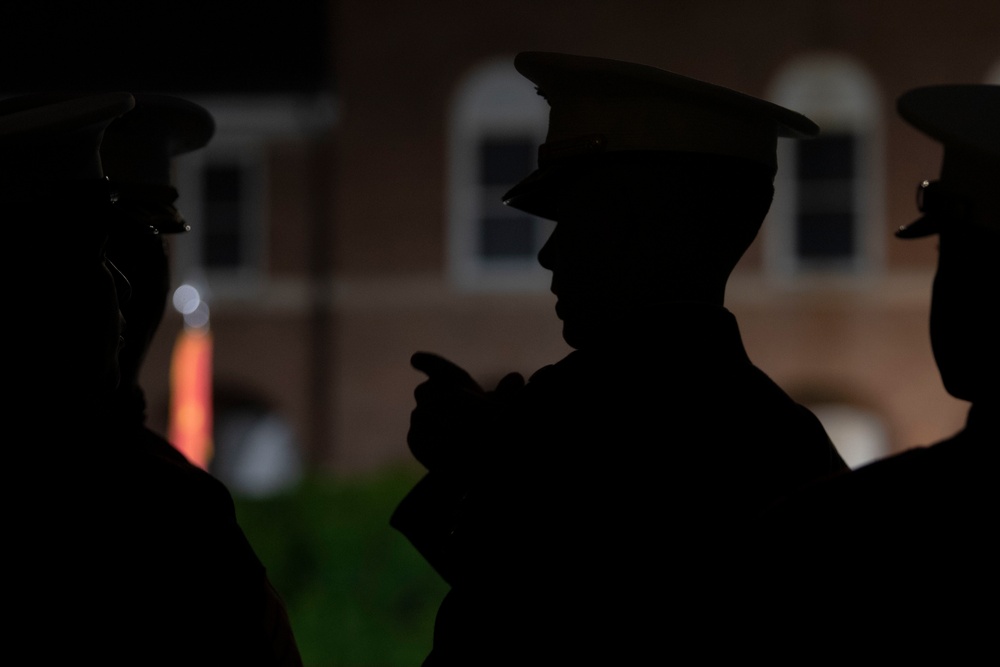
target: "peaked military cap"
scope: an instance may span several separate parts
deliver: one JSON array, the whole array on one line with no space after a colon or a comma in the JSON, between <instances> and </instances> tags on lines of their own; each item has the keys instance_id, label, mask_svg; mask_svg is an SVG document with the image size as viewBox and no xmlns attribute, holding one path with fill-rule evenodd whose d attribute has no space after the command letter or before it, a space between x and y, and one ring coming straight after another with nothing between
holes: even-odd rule
<instances>
[{"instance_id":1,"label":"peaked military cap","mask_svg":"<svg viewBox=\"0 0 1000 667\"><path fill-rule=\"evenodd\" d=\"M82 204L81 197L107 202L110 196L102 166L99 148L108 124L134 107L134 97L125 91L112 93L67 95L33 94L21 95L0 100L0 201L47 204L62 199L61 194Z\"/></svg>"},{"instance_id":2,"label":"peaked military cap","mask_svg":"<svg viewBox=\"0 0 1000 667\"><path fill-rule=\"evenodd\" d=\"M900 96L897 101L897 110L901 117L914 127L943 145L944 152L939 180L922 182L918 188L918 207L924 215L912 223L897 230L896 235L901 238L916 238L938 233L943 225L968 219L1000 230L1000 215L977 216L972 213L976 200L995 202L1000 181L1000 85L976 84L951 84L929 86L913 89Z\"/></svg>"},{"instance_id":3,"label":"peaked military cap","mask_svg":"<svg viewBox=\"0 0 1000 667\"><path fill-rule=\"evenodd\" d=\"M178 195L172 180L172 162L175 157L198 150L208 144L215 131L215 120L208 110L193 102L176 96L151 93L135 93L135 109L111 124L106 131L101 150L105 171L115 188L118 207L124 212L133 211L133 218L147 221L156 231L164 233L180 233L191 229L174 205Z\"/></svg>"},{"instance_id":4,"label":"peaked military cap","mask_svg":"<svg viewBox=\"0 0 1000 667\"><path fill-rule=\"evenodd\" d=\"M532 82L550 106L547 137L538 150L538 169L516 185L504 197L505 204L534 213L545 208L546 188L556 180L553 175L580 158L638 151L705 154L738 157L758 164L774 173L777 164L776 153L778 137L803 138L815 136L820 131L815 123L801 114L753 96L651 66L610 59L546 52L522 52L515 57L514 68Z\"/></svg>"}]
</instances>

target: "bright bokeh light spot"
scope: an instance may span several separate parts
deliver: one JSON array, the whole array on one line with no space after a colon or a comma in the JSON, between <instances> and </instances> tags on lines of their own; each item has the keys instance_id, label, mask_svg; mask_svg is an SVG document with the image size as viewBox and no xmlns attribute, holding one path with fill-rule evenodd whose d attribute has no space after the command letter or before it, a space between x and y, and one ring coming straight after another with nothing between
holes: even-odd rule
<instances>
[{"instance_id":1,"label":"bright bokeh light spot","mask_svg":"<svg viewBox=\"0 0 1000 667\"><path fill-rule=\"evenodd\" d=\"M192 329L207 329L209 325L209 309L207 304L203 300L192 312L183 314L185 326Z\"/></svg>"},{"instance_id":2,"label":"bright bokeh light spot","mask_svg":"<svg viewBox=\"0 0 1000 667\"><path fill-rule=\"evenodd\" d=\"M175 309L183 315L186 328L205 329L209 324L209 309L206 301L202 299L197 288L189 284L183 284L173 292L173 304Z\"/></svg>"},{"instance_id":3,"label":"bright bokeh light spot","mask_svg":"<svg viewBox=\"0 0 1000 667\"><path fill-rule=\"evenodd\" d=\"M180 286L174 291L173 298L173 304L176 310L182 314L187 315L196 311L203 302L197 289L190 285L186 284Z\"/></svg>"}]
</instances>

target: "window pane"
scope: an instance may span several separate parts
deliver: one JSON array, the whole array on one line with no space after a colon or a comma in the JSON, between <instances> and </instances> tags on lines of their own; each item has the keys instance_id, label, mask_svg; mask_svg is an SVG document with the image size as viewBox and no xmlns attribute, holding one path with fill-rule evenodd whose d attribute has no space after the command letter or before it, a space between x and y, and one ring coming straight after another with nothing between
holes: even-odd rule
<instances>
[{"instance_id":1,"label":"window pane","mask_svg":"<svg viewBox=\"0 0 1000 667\"><path fill-rule=\"evenodd\" d=\"M805 259L825 259L850 258L854 253L855 247L852 230L852 215L848 212L822 212L818 213L800 213L797 220L799 232L796 247L798 255Z\"/></svg>"},{"instance_id":2,"label":"window pane","mask_svg":"<svg viewBox=\"0 0 1000 667\"><path fill-rule=\"evenodd\" d=\"M205 215L203 241L203 261L208 268L235 268L241 264L240 206L242 197L242 173L239 165L227 164L215 164L207 167L204 172Z\"/></svg>"},{"instance_id":3,"label":"window pane","mask_svg":"<svg viewBox=\"0 0 1000 667\"><path fill-rule=\"evenodd\" d=\"M854 156L857 137L844 133L833 133L797 143L798 157L796 171L799 182L798 211L796 217L795 250L800 258L810 260L826 260L851 259L857 250L855 240L855 191Z\"/></svg>"},{"instance_id":4,"label":"window pane","mask_svg":"<svg viewBox=\"0 0 1000 667\"><path fill-rule=\"evenodd\" d=\"M827 135L822 134L812 139L800 141L798 147L797 173L800 180L849 178L854 174L854 153L856 140L854 136L846 133L832 133Z\"/></svg>"},{"instance_id":5,"label":"window pane","mask_svg":"<svg viewBox=\"0 0 1000 667\"><path fill-rule=\"evenodd\" d=\"M480 147L480 163L481 183L486 186L499 185L510 187L533 170L533 164L535 153L535 146L529 138L487 138L482 141Z\"/></svg>"},{"instance_id":6,"label":"window pane","mask_svg":"<svg viewBox=\"0 0 1000 667\"><path fill-rule=\"evenodd\" d=\"M500 217L486 216L482 221L481 253L484 258L491 259L533 257L536 251L535 244L535 222L533 218L525 214Z\"/></svg>"},{"instance_id":7,"label":"window pane","mask_svg":"<svg viewBox=\"0 0 1000 667\"><path fill-rule=\"evenodd\" d=\"M534 169L535 143L531 137L485 138L479 145L480 169L480 226L479 253L485 259L533 259L538 249L536 245L536 221L534 217L503 205L501 198L506 191Z\"/></svg>"}]
</instances>

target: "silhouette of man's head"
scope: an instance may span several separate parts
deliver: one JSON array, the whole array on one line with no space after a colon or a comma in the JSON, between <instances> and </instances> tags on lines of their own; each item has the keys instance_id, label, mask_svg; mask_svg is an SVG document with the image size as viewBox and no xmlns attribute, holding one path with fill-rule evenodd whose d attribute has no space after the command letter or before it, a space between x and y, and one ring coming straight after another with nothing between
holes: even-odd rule
<instances>
[{"instance_id":1,"label":"silhouette of man's head","mask_svg":"<svg viewBox=\"0 0 1000 667\"><path fill-rule=\"evenodd\" d=\"M1000 181L1000 85L941 85L914 89L901 96L897 102L898 113L909 123L943 145L944 153L939 179L918 185L918 206L923 216L896 232L901 239L938 235L938 264L933 285L930 322L932 349L946 390L955 397L972 402L1000 400L1000 327L997 323L1000 306L1000 201L997 194Z\"/></svg>"},{"instance_id":2,"label":"silhouette of man's head","mask_svg":"<svg viewBox=\"0 0 1000 667\"><path fill-rule=\"evenodd\" d=\"M534 83L550 105L548 135L539 149L538 169L512 188L504 197L505 204L557 222L556 229L538 256L541 264L553 272L552 286L567 343L578 348L627 335L653 309L670 302L707 302L722 305L727 278L755 237L772 201L778 137L813 137L819 129L806 117L755 97L645 65L562 54L529 52L517 55L515 68Z\"/></svg>"},{"instance_id":3,"label":"silhouette of man's head","mask_svg":"<svg viewBox=\"0 0 1000 667\"><path fill-rule=\"evenodd\" d=\"M66 403L97 401L108 394L118 382L117 354L123 325L118 301L128 297L128 284L105 258L105 245L112 219L111 191L102 170L98 149L108 123L131 109L135 101L128 93L76 95L58 99L46 94L17 96L0 101L0 198L6 218L5 232L14 240L14 252L24 258L7 264L20 269L7 277L10 320L28 329L38 347L12 360L18 381L33 388L55 388L67 394Z\"/></svg>"},{"instance_id":4,"label":"silhouette of man's head","mask_svg":"<svg viewBox=\"0 0 1000 667\"><path fill-rule=\"evenodd\" d=\"M120 354L123 392L138 386L139 371L154 335L162 320L170 288L170 270L166 236L186 232L190 228L175 206L179 194L173 184L172 164L175 157L204 147L212 137L215 127L213 118L208 111L193 102L168 95L137 93L135 108L107 127L101 147L103 166L117 197L115 207L118 219L109 239L108 256L130 281L132 296L122 307L126 322L125 345Z\"/></svg>"}]
</instances>

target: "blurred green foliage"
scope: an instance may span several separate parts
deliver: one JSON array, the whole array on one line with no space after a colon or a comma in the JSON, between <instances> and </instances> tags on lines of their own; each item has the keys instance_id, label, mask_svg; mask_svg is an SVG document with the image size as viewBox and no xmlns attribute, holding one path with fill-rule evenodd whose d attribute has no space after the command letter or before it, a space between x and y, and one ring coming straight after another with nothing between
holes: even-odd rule
<instances>
[{"instance_id":1,"label":"blurred green foliage","mask_svg":"<svg viewBox=\"0 0 1000 667\"><path fill-rule=\"evenodd\" d=\"M388 525L391 512L424 471L403 466L348 480L318 477L305 480L292 491L261 499L235 497L238 520L286 604L305 667L418 667L430 649L434 615L447 587L404 537Z\"/></svg>"}]
</instances>

